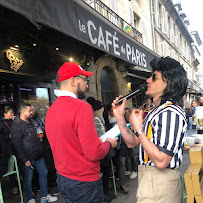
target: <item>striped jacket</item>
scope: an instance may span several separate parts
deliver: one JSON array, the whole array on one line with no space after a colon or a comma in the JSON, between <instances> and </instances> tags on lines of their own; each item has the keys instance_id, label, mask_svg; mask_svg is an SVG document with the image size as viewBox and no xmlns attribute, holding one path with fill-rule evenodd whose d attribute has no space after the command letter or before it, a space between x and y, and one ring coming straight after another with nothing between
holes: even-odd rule
<instances>
[{"instance_id":1,"label":"striped jacket","mask_svg":"<svg viewBox=\"0 0 203 203\"><path fill-rule=\"evenodd\" d=\"M150 141L154 143L158 148L161 151L172 157L172 160L167 168L177 169L181 165L183 153L183 149L185 144L186 138L187 124L185 116L181 108L169 101L157 107L150 112L149 112L144 121L142 126L146 135L147 135L150 124L152 128L151 134ZM156 166L149 158L147 163L144 162L146 154L141 144L140 145L140 149L139 157L141 165L148 164L146 165Z\"/></svg>"}]
</instances>

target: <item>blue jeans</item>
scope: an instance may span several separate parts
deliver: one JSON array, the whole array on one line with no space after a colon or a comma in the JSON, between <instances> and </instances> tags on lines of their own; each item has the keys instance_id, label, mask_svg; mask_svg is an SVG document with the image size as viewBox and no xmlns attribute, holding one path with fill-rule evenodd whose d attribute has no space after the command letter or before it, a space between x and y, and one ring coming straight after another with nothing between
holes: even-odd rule
<instances>
[{"instance_id":1,"label":"blue jeans","mask_svg":"<svg viewBox=\"0 0 203 203\"><path fill-rule=\"evenodd\" d=\"M33 170L35 169L37 170L39 175L39 179L40 191L41 197L46 197L47 195L47 174L48 172L46 167L44 158L39 158L41 159L35 160L30 161L32 166L34 169L30 168L32 167L26 167L25 165L21 166L23 167L23 170L24 184L26 195L27 201L34 198L32 194L32 188Z\"/></svg>"},{"instance_id":2,"label":"blue jeans","mask_svg":"<svg viewBox=\"0 0 203 203\"><path fill-rule=\"evenodd\" d=\"M125 184L125 174L126 166L125 168L126 157L121 157L120 155L119 160L119 186L121 186Z\"/></svg>"},{"instance_id":3,"label":"blue jeans","mask_svg":"<svg viewBox=\"0 0 203 203\"><path fill-rule=\"evenodd\" d=\"M104 202L104 198L102 181L87 182L83 182L67 178L59 174L57 174L57 180L58 188L60 192L64 198L66 203L102 203Z\"/></svg>"}]
</instances>

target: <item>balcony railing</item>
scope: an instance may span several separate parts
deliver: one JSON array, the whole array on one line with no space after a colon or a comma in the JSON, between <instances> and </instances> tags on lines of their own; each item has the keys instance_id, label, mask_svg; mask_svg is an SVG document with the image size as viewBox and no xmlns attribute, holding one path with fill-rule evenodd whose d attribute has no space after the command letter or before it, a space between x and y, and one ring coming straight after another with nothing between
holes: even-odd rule
<instances>
[{"instance_id":1,"label":"balcony railing","mask_svg":"<svg viewBox=\"0 0 203 203\"><path fill-rule=\"evenodd\" d=\"M107 19L116 26L130 36L134 39L140 42L141 43L143 43L142 36L142 34L133 27L123 19L119 16L112 10L107 6L100 0L83 0L83 1L94 9L100 14Z\"/></svg>"}]
</instances>

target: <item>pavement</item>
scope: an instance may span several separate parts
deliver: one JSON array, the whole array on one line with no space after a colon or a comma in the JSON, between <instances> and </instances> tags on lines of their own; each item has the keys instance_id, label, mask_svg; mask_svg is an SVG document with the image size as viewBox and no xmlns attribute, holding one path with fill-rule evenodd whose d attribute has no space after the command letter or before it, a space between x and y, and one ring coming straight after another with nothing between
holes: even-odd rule
<instances>
[{"instance_id":1,"label":"pavement","mask_svg":"<svg viewBox=\"0 0 203 203\"><path fill-rule=\"evenodd\" d=\"M129 190L128 194L124 194L120 191L118 190L117 198L112 201L112 203L136 203L136 196L138 185L138 180L137 176L136 178L132 180L128 177L130 176L125 176L126 178L126 186ZM4 201L4 203L19 203L20 201L20 199L19 194L15 195L13 195L11 191L10 182L8 178L4 178L2 181L2 186ZM183 161L179 169L180 173L184 174L190 164L189 152L188 151L184 151L183 156ZM48 192L51 194L53 194L56 189L55 178L55 176L50 176L52 175L48 176ZM40 192L35 189L34 191L36 194L35 198L37 202L38 203L40 203ZM57 194L58 200L56 203L65 203L65 202L62 196L59 194L58 196ZM24 201L25 203L26 201L25 194L23 191ZM111 187L113 193L113 185L111 181Z\"/></svg>"}]
</instances>

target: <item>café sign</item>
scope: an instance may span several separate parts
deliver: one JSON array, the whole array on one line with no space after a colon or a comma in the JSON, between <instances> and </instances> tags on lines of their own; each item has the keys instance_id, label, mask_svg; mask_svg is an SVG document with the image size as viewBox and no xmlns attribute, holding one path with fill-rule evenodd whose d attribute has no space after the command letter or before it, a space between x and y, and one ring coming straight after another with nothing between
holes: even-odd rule
<instances>
[{"instance_id":1,"label":"caf\u00e9 sign","mask_svg":"<svg viewBox=\"0 0 203 203\"><path fill-rule=\"evenodd\" d=\"M9 50L6 51L6 56L10 63L10 66L11 70L15 71L16 72L21 68L24 63L23 60L21 60L14 56L12 52Z\"/></svg>"},{"instance_id":2,"label":"caf\u00e9 sign","mask_svg":"<svg viewBox=\"0 0 203 203\"><path fill-rule=\"evenodd\" d=\"M60 2L53 0L29 0L29 5L26 0L1 0L0 4L8 8L18 12L22 15L24 15L34 21L40 23L76 39L77 40L89 45L106 53L116 57L125 61L135 66L151 71L150 61L155 58L159 58L159 56L151 50L146 47L131 37L121 29L117 27L95 11L87 5L84 1L78 0L60 0ZM129 31L126 27L127 31Z\"/></svg>"}]
</instances>

